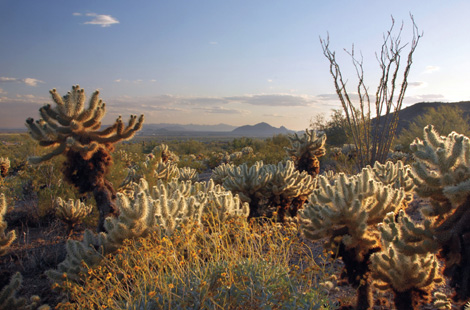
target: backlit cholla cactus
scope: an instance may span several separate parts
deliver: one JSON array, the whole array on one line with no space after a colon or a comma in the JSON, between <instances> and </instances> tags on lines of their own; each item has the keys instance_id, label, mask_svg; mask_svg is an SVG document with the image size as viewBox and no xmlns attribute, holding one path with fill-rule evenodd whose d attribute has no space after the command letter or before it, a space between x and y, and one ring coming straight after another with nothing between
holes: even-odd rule
<instances>
[{"instance_id":1,"label":"backlit cholla cactus","mask_svg":"<svg viewBox=\"0 0 470 310\"><path fill-rule=\"evenodd\" d=\"M180 176L180 171L176 164L174 162L170 161L164 161L160 159L156 163L154 167L154 178L158 180L170 181L175 178L178 179Z\"/></svg>"},{"instance_id":2,"label":"backlit cholla cactus","mask_svg":"<svg viewBox=\"0 0 470 310\"><path fill-rule=\"evenodd\" d=\"M92 205L87 205L78 199L75 200L71 199L65 201L59 197L56 202L56 207L55 212L57 217L67 225L67 230L70 235L73 231L74 227L82 222L85 217L89 215L92 211Z\"/></svg>"},{"instance_id":3,"label":"backlit cholla cactus","mask_svg":"<svg viewBox=\"0 0 470 310\"><path fill-rule=\"evenodd\" d=\"M22 275L18 272L13 275L9 282L0 292L0 309L31 310L51 310L50 306L40 304L40 298L36 295L31 296L29 300L23 297L18 298L16 295L22 283Z\"/></svg>"},{"instance_id":4,"label":"backlit cholla cactus","mask_svg":"<svg viewBox=\"0 0 470 310\"><path fill-rule=\"evenodd\" d=\"M4 221L4 214L5 216L7 210L7 206L5 196L4 194L0 194L0 256L2 256L7 253L8 249L11 244L16 238L16 232L13 230L6 233L7 225L6 221Z\"/></svg>"},{"instance_id":5,"label":"backlit cholla cactus","mask_svg":"<svg viewBox=\"0 0 470 310\"><path fill-rule=\"evenodd\" d=\"M247 204L242 204L237 196L233 196L221 187L216 185L212 182L206 183L191 183L190 181L182 182L175 180L168 183L161 181L155 186L150 189L146 180L142 178L138 184L134 184L134 197L130 198L119 192L117 202L120 209L120 214L118 218L110 217L106 218L105 227L106 231L96 235L87 230L82 241L69 240L66 247L67 251L66 259L58 265L58 269L48 271L47 275L56 282L61 282L67 279L77 281L80 277L79 272L86 272L87 268L98 264L104 255L114 252L121 247L125 239L131 239L145 236L152 232L156 232L161 236L167 236L172 234L184 224L188 227L198 228L203 226L202 216L205 212L222 221L235 216L247 217L249 210Z\"/></svg>"},{"instance_id":6,"label":"backlit cholla cactus","mask_svg":"<svg viewBox=\"0 0 470 310\"><path fill-rule=\"evenodd\" d=\"M349 283L358 289L357 294L357 309L369 309L372 304L372 298L370 288L369 258L371 254L380 250L380 246L376 225L382 221L388 212L395 212L405 198L405 193L403 189L394 189L391 185L385 186L381 183L374 180L372 169L368 167L363 169L361 173L348 177L344 174L340 173L331 186L329 179L323 176L318 176L318 187L309 198L307 206L299 213L302 221L301 230L308 239L317 240L328 237L324 245L326 249L335 253L343 260Z\"/></svg>"},{"instance_id":7,"label":"backlit cholla cactus","mask_svg":"<svg viewBox=\"0 0 470 310\"><path fill-rule=\"evenodd\" d=\"M413 199L415 185L411 176L411 166L407 165L404 165L402 161L398 161L395 163L391 161L387 161L384 165L376 161L372 170L373 174L372 175L376 181L380 182L385 185L390 185L394 188L398 189L402 188L405 192L406 195L405 204L403 207L407 208L407 203L411 202Z\"/></svg>"},{"instance_id":8,"label":"backlit cholla cactus","mask_svg":"<svg viewBox=\"0 0 470 310\"><path fill-rule=\"evenodd\" d=\"M284 221L286 213L289 212L291 216L295 216L298 210L303 204L308 196L313 190L315 186L315 180L306 172L300 172L296 170L293 161L281 162L277 165L264 165L261 160L250 167L245 163L239 166L225 166L227 175L223 182L223 186L234 193L239 195L242 200L249 203L250 207L250 217L270 216L269 212L277 211L279 220ZM226 173L221 169L220 174Z\"/></svg>"},{"instance_id":9,"label":"backlit cholla cactus","mask_svg":"<svg viewBox=\"0 0 470 310\"><path fill-rule=\"evenodd\" d=\"M162 143L154 148L151 153L155 155L157 158L161 158L164 163L168 162L168 161L176 163L179 161L179 157L174 153L170 151L168 145Z\"/></svg>"},{"instance_id":10,"label":"backlit cholla cactus","mask_svg":"<svg viewBox=\"0 0 470 310\"><path fill-rule=\"evenodd\" d=\"M192 182L197 182L199 179L199 175L196 169L195 169L188 167L184 167L179 169L179 179L182 181L186 181L188 180Z\"/></svg>"},{"instance_id":11,"label":"backlit cholla cactus","mask_svg":"<svg viewBox=\"0 0 470 310\"><path fill-rule=\"evenodd\" d=\"M1 177L5 178L8 174L8 173L10 166L10 160L6 157L7 158L1 157L0 158L0 173Z\"/></svg>"},{"instance_id":12,"label":"backlit cholla cactus","mask_svg":"<svg viewBox=\"0 0 470 310\"><path fill-rule=\"evenodd\" d=\"M230 171L236 168L233 164L226 164L224 163L212 169L211 180L217 184L222 184L229 175L229 171Z\"/></svg>"},{"instance_id":13,"label":"backlit cholla cactus","mask_svg":"<svg viewBox=\"0 0 470 310\"><path fill-rule=\"evenodd\" d=\"M316 131L306 129L301 138L297 133L289 137L292 147L290 148L285 148L288 154L295 163L296 168L301 172L306 171L314 177L320 173L320 164L318 158L325 155L326 151L324 145L326 141L326 134L317 135Z\"/></svg>"},{"instance_id":14,"label":"backlit cholla cactus","mask_svg":"<svg viewBox=\"0 0 470 310\"><path fill-rule=\"evenodd\" d=\"M121 141L131 139L142 127L144 119L143 115L138 118L132 115L127 126L125 126L120 116L113 125L100 131L101 121L105 114L105 104L99 97L99 92L95 91L91 97L87 108L85 108L86 95L83 89L77 85L72 87L72 91L61 97L54 88L50 93L55 104L54 108L49 104L44 106L39 110L41 118L36 121L30 117L25 122L30 134L42 146L55 148L45 155L29 158L30 162L37 163L48 160L57 155L64 154L66 158L64 174L67 180L77 187L80 193L93 192L100 214L98 230L103 231L104 219L110 213L116 215L118 210L115 205L115 191L112 184L104 178L113 162L110 153L114 148L114 144Z\"/></svg>"},{"instance_id":15,"label":"backlit cholla cactus","mask_svg":"<svg viewBox=\"0 0 470 310\"><path fill-rule=\"evenodd\" d=\"M469 138L453 132L446 137L438 134L431 125L424 128L424 140L416 139L410 146L416 160L413 165L412 176L416 185L416 191L421 197L430 198L431 202L430 206L423 206L420 211L424 215L425 219L423 223L417 224L407 217L400 218L402 237L396 245L402 252L408 255L416 253L438 252L445 260L445 267L444 274L451 278L450 284L455 290L454 300L468 300L470 296L470 168L470 142Z\"/></svg>"},{"instance_id":16,"label":"backlit cholla cactus","mask_svg":"<svg viewBox=\"0 0 470 310\"><path fill-rule=\"evenodd\" d=\"M395 213L388 213L383 222L378 226L381 234L382 251L371 255L371 264L372 276L376 281L375 286L382 290L392 289L395 295L394 302L397 310L421 309L422 301L430 302L431 298L431 293L436 284L443 284L443 279L440 273L439 263L435 254L429 253L416 253L409 255L404 254L396 245L403 237L399 225L395 222ZM407 216L404 211L400 211L400 216Z\"/></svg>"}]
</instances>

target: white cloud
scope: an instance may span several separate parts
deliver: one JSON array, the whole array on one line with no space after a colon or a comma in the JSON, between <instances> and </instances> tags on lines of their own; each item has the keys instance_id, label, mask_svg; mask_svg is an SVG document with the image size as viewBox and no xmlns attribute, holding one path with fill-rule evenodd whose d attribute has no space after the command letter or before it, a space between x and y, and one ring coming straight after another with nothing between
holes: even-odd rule
<instances>
[{"instance_id":1,"label":"white cloud","mask_svg":"<svg viewBox=\"0 0 470 310\"><path fill-rule=\"evenodd\" d=\"M102 27L110 27L111 25L120 23L118 20L110 15L101 15L94 13L87 13L86 16L91 17L93 17L92 20L86 22L83 24L99 25Z\"/></svg>"},{"instance_id":2,"label":"white cloud","mask_svg":"<svg viewBox=\"0 0 470 310\"><path fill-rule=\"evenodd\" d=\"M313 96L302 95L280 94L262 94L258 95L250 95L227 97L223 97L231 103L235 102L248 104L252 105L271 106L311 106L315 101Z\"/></svg>"},{"instance_id":3,"label":"white cloud","mask_svg":"<svg viewBox=\"0 0 470 310\"><path fill-rule=\"evenodd\" d=\"M8 77L0 77L0 82L18 82L23 83L29 86L37 86L38 83L44 83L43 81L33 78L23 78L23 79Z\"/></svg>"},{"instance_id":4,"label":"white cloud","mask_svg":"<svg viewBox=\"0 0 470 310\"><path fill-rule=\"evenodd\" d=\"M422 73L428 74L439 71L440 69L440 67L436 66L428 65L430 66L426 66L425 71Z\"/></svg>"},{"instance_id":5,"label":"white cloud","mask_svg":"<svg viewBox=\"0 0 470 310\"><path fill-rule=\"evenodd\" d=\"M77 12L72 13L73 16L82 16L82 14Z\"/></svg>"},{"instance_id":6,"label":"white cloud","mask_svg":"<svg viewBox=\"0 0 470 310\"><path fill-rule=\"evenodd\" d=\"M23 81L26 85L33 86L37 86L38 83L45 83L42 81L37 79L31 78L24 78L26 79L22 79L22 83Z\"/></svg>"},{"instance_id":7,"label":"white cloud","mask_svg":"<svg viewBox=\"0 0 470 310\"><path fill-rule=\"evenodd\" d=\"M211 45L218 45L218 42L212 41L208 43Z\"/></svg>"},{"instance_id":8,"label":"white cloud","mask_svg":"<svg viewBox=\"0 0 470 310\"><path fill-rule=\"evenodd\" d=\"M423 88L427 86L427 83L426 82L418 81L416 82L409 82L408 85L409 86L417 88Z\"/></svg>"},{"instance_id":9,"label":"white cloud","mask_svg":"<svg viewBox=\"0 0 470 310\"><path fill-rule=\"evenodd\" d=\"M271 79L267 79L268 80L266 81L270 83L274 81Z\"/></svg>"}]
</instances>

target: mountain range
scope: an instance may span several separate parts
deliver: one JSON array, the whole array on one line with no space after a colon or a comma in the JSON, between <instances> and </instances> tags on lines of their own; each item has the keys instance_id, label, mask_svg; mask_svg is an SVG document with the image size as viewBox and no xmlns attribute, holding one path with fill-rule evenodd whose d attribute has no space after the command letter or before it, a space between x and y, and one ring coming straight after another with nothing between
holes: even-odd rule
<instances>
[{"instance_id":1,"label":"mountain range","mask_svg":"<svg viewBox=\"0 0 470 310\"><path fill-rule=\"evenodd\" d=\"M182 136L194 137L201 136L211 136L238 137L242 136L251 137L271 137L278 134L290 134L297 131L287 129L283 126L277 128L263 122L253 125L247 125L239 127L221 123L214 125L180 124L168 123L150 124L144 123L142 130L137 134L144 136L167 136L171 137ZM448 103L438 102L423 102L417 103L402 109L399 113L399 121L397 130L398 135L403 128L406 128L413 122L416 117L425 113L430 108L438 108L439 106L446 105L453 107L457 107L461 109L464 117L470 117L470 101L463 101L459 102L452 102ZM14 129L0 128L0 132L25 132L26 128Z\"/></svg>"},{"instance_id":2,"label":"mountain range","mask_svg":"<svg viewBox=\"0 0 470 310\"><path fill-rule=\"evenodd\" d=\"M191 124L187 125L175 124L145 124L139 134L142 135L205 135L203 134L212 135L236 136L257 137L270 137L279 134L291 134L296 132L294 130L290 130L282 126L278 128L272 126L264 122L253 125L247 125L238 127L225 124L211 125L197 125Z\"/></svg>"}]
</instances>

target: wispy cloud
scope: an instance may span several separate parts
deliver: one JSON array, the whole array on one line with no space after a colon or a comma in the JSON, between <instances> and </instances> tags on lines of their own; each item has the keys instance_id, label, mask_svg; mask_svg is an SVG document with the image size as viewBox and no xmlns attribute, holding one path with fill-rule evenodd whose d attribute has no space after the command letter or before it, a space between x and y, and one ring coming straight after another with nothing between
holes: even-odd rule
<instances>
[{"instance_id":1,"label":"wispy cloud","mask_svg":"<svg viewBox=\"0 0 470 310\"><path fill-rule=\"evenodd\" d=\"M236 102L239 103L243 103L252 105L265 106L310 106L314 104L315 100L313 96L302 95L280 94L261 94L259 95L250 95L227 97L223 98L227 100L232 103Z\"/></svg>"},{"instance_id":2,"label":"wispy cloud","mask_svg":"<svg viewBox=\"0 0 470 310\"><path fill-rule=\"evenodd\" d=\"M38 83L44 83L43 81L33 78L27 78L19 79L21 78L4 77L0 77L0 82L16 82L23 83L30 86L37 86Z\"/></svg>"},{"instance_id":3,"label":"wispy cloud","mask_svg":"<svg viewBox=\"0 0 470 310\"><path fill-rule=\"evenodd\" d=\"M141 84L147 82L154 83L158 81L154 79L146 80L143 79L129 80L119 78L114 80L115 83L124 83Z\"/></svg>"},{"instance_id":4,"label":"wispy cloud","mask_svg":"<svg viewBox=\"0 0 470 310\"><path fill-rule=\"evenodd\" d=\"M93 18L91 20L84 22L84 24L97 25L101 26L102 27L110 27L111 25L120 23L116 18L110 15L99 14L93 13L86 13L85 16ZM71 15L75 16L83 16L83 14L76 12Z\"/></svg>"},{"instance_id":5,"label":"wispy cloud","mask_svg":"<svg viewBox=\"0 0 470 310\"><path fill-rule=\"evenodd\" d=\"M428 67L427 65L423 73L428 74L439 71L440 69L440 67L436 66L429 65Z\"/></svg>"},{"instance_id":6,"label":"wispy cloud","mask_svg":"<svg viewBox=\"0 0 470 310\"><path fill-rule=\"evenodd\" d=\"M218 45L218 42L214 41L209 42L210 45Z\"/></svg>"},{"instance_id":7,"label":"wispy cloud","mask_svg":"<svg viewBox=\"0 0 470 310\"><path fill-rule=\"evenodd\" d=\"M223 107L211 107L207 108L202 108L202 109L205 113L216 114L237 114L244 115L249 114L249 111L240 109L231 109Z\"/></svg>"},{"instance_id":8,"label":"wispy cloud","mask_svg":"<svg viewBox=\"0 0 470 310\"><path fill-rule=\"evenodd\" d=\"M427 86L427 83L422 81L417 81L415 82L409 82L408 85L409 86L417 88L422 88Z\"/></svg>"}]
</instances>

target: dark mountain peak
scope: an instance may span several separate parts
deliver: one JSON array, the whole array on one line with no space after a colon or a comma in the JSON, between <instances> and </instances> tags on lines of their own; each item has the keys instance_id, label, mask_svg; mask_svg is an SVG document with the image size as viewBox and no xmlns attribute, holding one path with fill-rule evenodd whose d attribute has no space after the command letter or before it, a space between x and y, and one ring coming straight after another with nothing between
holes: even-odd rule
<instances>
[{"instance_id":1,"label":"dark mountain peak","mask_svg":"<svg viewBox=\"0 0 470 310\"><path fill-rule=\"evenodd\" d=\"M287 134L295 132L282 126L279 128L274 127L265 122L262 122L254 125L248 125L242 126L237 128L232 131L233 134L251 136L265 137L274 135L279 134Z\"/></svg>"}]
</instances>

